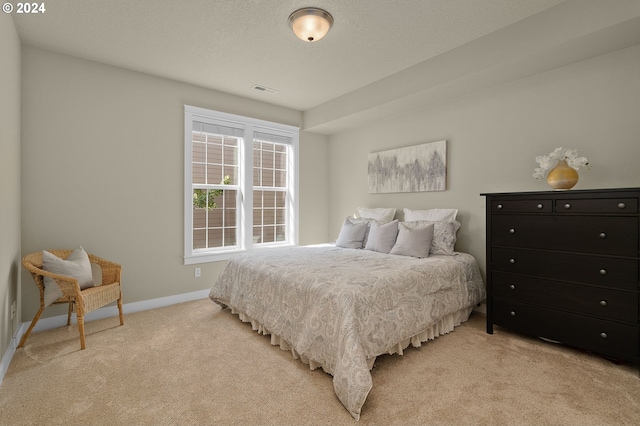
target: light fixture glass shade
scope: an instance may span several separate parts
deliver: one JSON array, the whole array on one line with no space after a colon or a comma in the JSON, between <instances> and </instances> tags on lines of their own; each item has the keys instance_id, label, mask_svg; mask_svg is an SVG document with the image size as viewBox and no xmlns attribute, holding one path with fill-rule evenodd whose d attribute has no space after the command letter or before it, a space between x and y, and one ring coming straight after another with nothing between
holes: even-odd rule
<instances>
[{"instance_id":1,"label":"light fixture glass shade","mask_svg":"<svg viewBox=\"0 0 640 426\"><path fill-rule=\"evenodd\" d=\"M295 35L302 40L308 42L314 42L320 40L327 34L333 23L333 18L329 13L324 10L316 8L302 8L292 13L289 17L289 22Z\"/></svg>"}]
</instances>

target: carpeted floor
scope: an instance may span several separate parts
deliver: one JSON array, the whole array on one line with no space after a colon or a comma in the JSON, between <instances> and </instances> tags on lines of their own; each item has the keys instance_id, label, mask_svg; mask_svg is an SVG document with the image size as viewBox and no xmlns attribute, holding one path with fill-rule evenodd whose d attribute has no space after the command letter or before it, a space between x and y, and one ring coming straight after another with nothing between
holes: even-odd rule
<instances>
[{"instance_id":1,"label":"carpeted floor","mask_svg":"<svg viewBox=\"0 0 640 426\"><path fill-rule=\"evenodd\" d=\"M515 335L497 327L494 335L485 334L484 316L476 314L450 334L406 351L404 356L380 356L372 372L374 386L364 406L360 422L355 422L334 395L330 374L312 370L256 333L232 314L206 299L128 315L122 328L115 317L86 323L87 349L80 352L76 325L32 334L24 349L17 350L0 389L0 424L165 425L422 425L640 425L640 379L637 366L617 365L600 357L538 340Z\"/></svg>"}]
</instances>

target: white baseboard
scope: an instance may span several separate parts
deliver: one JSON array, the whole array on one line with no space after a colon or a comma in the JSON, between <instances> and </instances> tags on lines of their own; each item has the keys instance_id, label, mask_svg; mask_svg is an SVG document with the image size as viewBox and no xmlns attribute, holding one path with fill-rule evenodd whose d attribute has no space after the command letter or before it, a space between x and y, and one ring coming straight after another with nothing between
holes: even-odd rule
<instances>
[{"instance_id":1,"label":"white baseboard","mask_svg":"<svg viewBox=\"0 0 640 426\"><path fill-rule=\"evenodd\" d=\"M16 338L17 334L12 339L9 344L9 346L5 352L2 358L0 365L0 385L1 385L10 363L16 350L19 339Z\"/></svg>"},{"instance_id":2,"label":"white baseboard","mask_svg":"<svg viewBox=\"0 0 640 426\"><path fill-rule=\"evenodd\" d=\"M172 305L189 301L203 299L208 297L209 289L194 292L130 303L123 304L123 310L124 314L128 314ZM18 343L30 325L30 322L22 322L15 335L10 342L9 346L2 358L0 365L0 386L17 348ZM40 331L65 326L67 322L67 314L58 316L40 319L34 328L32 332ZM91 312L85 316L85 322L117 316L118 312L117 306L108 306Z\"/></svg>"}]
</instances>

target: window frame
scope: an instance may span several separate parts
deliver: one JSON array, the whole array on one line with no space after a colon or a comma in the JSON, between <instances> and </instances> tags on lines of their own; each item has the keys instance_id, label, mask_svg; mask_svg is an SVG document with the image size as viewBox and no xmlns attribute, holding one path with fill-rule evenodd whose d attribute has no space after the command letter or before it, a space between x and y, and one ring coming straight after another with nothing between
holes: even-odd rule
<instances>
[{"instance_id":1,"label":"window frame","mask_svg":"<svg viewBox=\"0 0 640 426\"><path fill-rule=\"evenodd\" d=\"M251 250L266 249L270 247L292 246L298 244L299 223L298 219L299 205L298 201L299 127L252 118L188 105L184 105L184 260L185 265L227 260L238 254ZM193 249L193 179L192 175L193 147L193 121L203 121L243 129L243 135L239 140L238 181L236 203L236 214L237 246L202 249ZM288 163L286 209L286 236L285 241L253 244L253 148L255 133L265 133L290 139L287 158Z\"/></svg>"}]
</instances>

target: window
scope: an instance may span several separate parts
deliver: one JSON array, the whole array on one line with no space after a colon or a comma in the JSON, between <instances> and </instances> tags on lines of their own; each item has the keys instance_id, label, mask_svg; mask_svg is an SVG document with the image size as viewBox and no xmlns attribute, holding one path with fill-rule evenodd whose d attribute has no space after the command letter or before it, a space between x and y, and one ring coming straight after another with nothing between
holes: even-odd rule
<instances>
[{"instance_id":1,"label":"window","mask_svg":"<svg viewBox=\"0 0 640 426\"><path fill-rule=\"evenodd\" d=\"M297 244L297 162L298 128L289 126L185 105L185 218L184 222L185 264L190 264L228 259L235 253L255 248Z\"/></svg>"}]
</instances>

